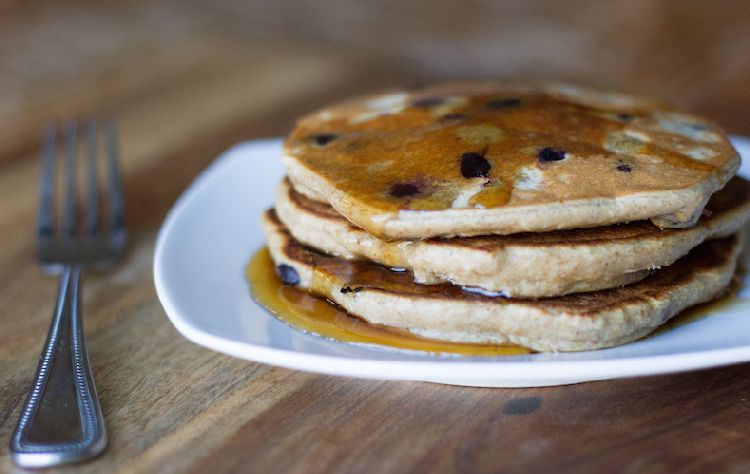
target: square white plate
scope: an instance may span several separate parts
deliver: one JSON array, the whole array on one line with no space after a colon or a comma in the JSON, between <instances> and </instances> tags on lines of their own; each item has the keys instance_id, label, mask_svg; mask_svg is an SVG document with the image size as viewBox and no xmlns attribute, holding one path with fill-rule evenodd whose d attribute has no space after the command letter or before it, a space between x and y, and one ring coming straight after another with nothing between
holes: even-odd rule
<instances>
[{"instance_id":1,"label":"square white plate","mask_svg":"<svg viewBox=\"0 0 750 474\"><path fill-rule=\"evenodd\" d=\"M158 296L173 324L187 339L208 348L244 359L306 371L365 378L418 380L463 385L505 387L554 385L606 379L668 373L750 361L750 304L733 305L719 310L711 316L676 328L660 335L610 349L586 352L476 358L438 355L332 341L298 331L280 322L252 300L244 274L245 266L256 251L265 244L259 224L260 213L272 205L274 188L285 173L280 159L281 139L270 139L239 144L223 154L184 192L168 215L159 233L155 252L154 275ZM743 156L742 176L750 177L750 140L735 136L732 141ZM750 296L750 279L743 282L740 296Z\"/></svg>"}]
</instances>

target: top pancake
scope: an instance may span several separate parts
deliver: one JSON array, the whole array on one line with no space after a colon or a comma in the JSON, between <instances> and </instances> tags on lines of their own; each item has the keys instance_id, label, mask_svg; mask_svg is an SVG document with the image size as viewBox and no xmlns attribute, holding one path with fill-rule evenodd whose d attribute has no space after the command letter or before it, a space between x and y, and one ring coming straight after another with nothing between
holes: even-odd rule
<instances>
[{"instance_id":1,"label":"top pancake","mask_svg":"<svg viewBox=\"0 0 750 474\"><path fill-rule=\"evenodd\" d=\"M460 83L351 99L302 118L285 143L284 158L294 188L313 199L328 203L354 224L383 239L399 239L504 234L599 226L646 219L661 227L686 227L694 224L711 194L722 187L739 167L739 157L719 127L695 115L676 112L656 101L562 85L526 85L491 83Z\"/></svg>"}]
</instances>

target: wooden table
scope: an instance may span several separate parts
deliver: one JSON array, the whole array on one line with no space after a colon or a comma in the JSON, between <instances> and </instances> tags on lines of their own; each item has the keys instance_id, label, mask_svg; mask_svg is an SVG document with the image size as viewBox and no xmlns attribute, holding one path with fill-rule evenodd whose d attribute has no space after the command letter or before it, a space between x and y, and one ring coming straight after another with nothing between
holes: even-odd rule
<instances>
[{"instance_id":1,"label":"wooden table","mask_svg":"<svg viewBox=\"0 0 750 474\"><path fill-rule=\"evenodd\" d=\"M155 295L151 274L154 238L165 213L188 184L220 152L240 140L285 134L297 115L343 95L399 84L456 76L554 76L664 96L710 115L735 133L750 133L750 62L747 58L748 4L713 2L710 11L686 2L577 1L553 9L550 2L503 3L389 2L242 2L238 1L34 2L6 0L0 3L0 312L0 472L14 472L6 447L29 385L52 312L57 283L35 265L34 238L39 131L50 118L108 112L119 118L126 182L127 217L133 242L126 263L112 273L91 275L85 285L85 318L91 360L110 436L109 450L96 461L60 471L109 472L419 472L603 472L667 472L750 471L750 364L686 374L537 389L474 389L424 383L367 381L314 375L245 362L206 350L183 339L169 323Z\"/></svg>"}]
</instances>

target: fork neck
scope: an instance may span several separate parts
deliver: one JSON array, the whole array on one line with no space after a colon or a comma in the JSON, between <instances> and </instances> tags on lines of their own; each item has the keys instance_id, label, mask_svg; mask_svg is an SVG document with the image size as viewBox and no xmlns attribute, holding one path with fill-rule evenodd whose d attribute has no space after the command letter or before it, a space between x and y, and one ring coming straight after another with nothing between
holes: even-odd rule
<instances>
[{"instance_id":1,"label":"fork neck","mask_svg":"<svg viewBox=\"0 0 750 474\"><path fill-rule=\"evenodd\" d=\"M68 279L70 286L77 287L80 279L83 274L84 270L82 265L76 264L68 264L63 267L62 277Z\"/></svg>"}]
</instances>

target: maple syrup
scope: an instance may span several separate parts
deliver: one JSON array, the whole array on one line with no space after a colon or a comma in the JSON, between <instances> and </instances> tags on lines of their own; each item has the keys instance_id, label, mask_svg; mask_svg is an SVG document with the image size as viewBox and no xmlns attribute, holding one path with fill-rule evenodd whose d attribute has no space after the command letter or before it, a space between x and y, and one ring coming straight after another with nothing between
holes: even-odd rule
<instances>
[{"instance_id":1,"label":"maple syrup","mask_svg":"<svg viewBox=\"0 0 750 474\"><path fill-rule=\"evenodd\" d=\"M717 299L690 307L668 321L655 330L649 337L657 336L680 326L691 323L718 313L730 310L741 309L745 313L750 314L750 298L739 296L750 265L750 240L746 237L748 230L747 226L740 234L743 239L743 248L738 260L735 272L728 286ZM727 205L722 203L722 207Z\"/></svg>"},{"instance_id":2,"label":"maple syrup","mask_svg":"<svg viewBox=\"0 0 750 474\"><path fill-rule=\"evenodd\" d=\"M512 344L495 345L485 344L453 343L426 339L411 334L405 330L369 323L348 313L334 304L295 287L284 285L275 273L275 267L268 250L265 246L255 254L247 268L247 277L253 298L281 321L305 332L344 342L382 345L402 349L439 353L457 354L467 356L498 356L528 354L534 351L521 346Z\"/></svg>"},{"instance_id":3,"label":"maple syrup","mask_svg":"<svg viewBox=\"0 0 750 474\"><path fill-rule=\"evenodd\" d=\"M750 299L739 297L738 294L740 286L739 275L736 275L729 287L722 296L715 300L690 307L660 326L652 333L647 337L654 337L679 327L734 308L743 308L746 312L750 313Z\"/></svg>"},{"instance_id":4,"label":"maple syrup","mask_svg":"<svg viewBox=\"0 0 750 474\"><path fill-rule=\"evenodd\" d=\"M274 263L267 247L263 247L253 257L247 267L246 273L253 299L283 322L302 331L342 342L382 345L402 349L469 356L500 356L528 354L536 351L514 344L493 345L489 344L454 343L421 338L401 329L370 323L351 315L330 301L317 297L306 291L282 283L276 274ZM647 337L654 337L683 325L688 324L738 305L750 309L750 299L737 297L741 279L738 274L722 297L714 301L694 306L672 318Z\"/></svg>"},{"instance_id":5,"label":"maple syrup","mask_svg":"<svg viewBox=\"0 0 750 474\"><path fill-rule=\"evenodd\" d=\"M284 145L284 154L292 163L292 181L301 186L314 176L317 192L343 213L353 224L386 241L454 234L453 217L496 215L486 210L507 208L522 209L554 203L625 196L651 191L688 188L723 175L737 157L726 137L714 125L686 115L665 112L657 102L624 96L604 94L565 85L465 83L427 87L416 91L363 97L341 102L300 118ZM492 220L459 229L465 236L515 230ZM541 219L526 231L554 230L561 226ZM675 150L701 150L708 147L709 153L700 160ZM427 218L436 223L444 213L447 223L413 227ZM625 214L618 221L632 220L631 214ZM603 224L596 220L586 222L587 226ZM664 207L664 214L675 212Z\"/></svg>"}]
</instances>

